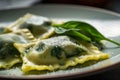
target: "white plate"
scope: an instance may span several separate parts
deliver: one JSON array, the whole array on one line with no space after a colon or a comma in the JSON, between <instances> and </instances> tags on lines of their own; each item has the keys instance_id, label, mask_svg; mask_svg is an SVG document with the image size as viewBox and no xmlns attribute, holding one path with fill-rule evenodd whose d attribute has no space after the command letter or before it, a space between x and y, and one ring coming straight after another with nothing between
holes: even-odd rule
<instances>
[{"instance_id":1,"label":"white plate","mask_svg":"<svg viewBox=\"0 0 120 80\"><path fill-rule=\"evenodd\" d=\"M120 37L119 39L120 33L120 15L116 13L109 11L104 10L96 8L83 6L67 5L57 5L53 4L51 5L43 5L27 8L23 9L19 9L7 10L0 11L0 23L2 24L14 21L21 16L22 16L27 13L30 13L42 16L48 17L55 20L76 20L85 21L93 25L94 26L102 33L107 37L109 37L119 42L120 42ZM20 69L19 68L15 68L8 70L0 70L0 78L25 79L55 79L59 78L60 79L64 78L77 77L81 77L93 74L93 73L97 73L103 71L104 71L113 67L120 63L120 48L115 48L115 46L109 43L105 44L110 47L102 51L109 53L111 57L109 57L111 58L97 63L93 65L81 68L77 68L66 70L61 70L54 72L50 72L45 74L35 75L23 75Z\"/></svg>"}]
</instances>

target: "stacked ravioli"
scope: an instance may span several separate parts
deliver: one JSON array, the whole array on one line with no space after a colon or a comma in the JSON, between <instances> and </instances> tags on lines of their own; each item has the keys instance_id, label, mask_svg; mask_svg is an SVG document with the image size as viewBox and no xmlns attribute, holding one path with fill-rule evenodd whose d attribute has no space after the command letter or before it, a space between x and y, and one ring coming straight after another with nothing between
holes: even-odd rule
<instances>
[{"instance_id":1,"label":"stacked ravioli","mask_svg":"<svg viewBox=\"0 0 120 80\"><path fill-rule=\"evenodd\" d=\"M24 73L35 70L37 71L41 71L45 70L52 71L63 69L66 69L72 66L81 65L89 61L95 60L96 61L103 60L109 58L109 54L104 53L91 43L87 42L79 41L79 43L73 38L66 35L57 35L54 30L55 30L54 27L51 26L52 20L48 19L49 18L34 15L30 14L27 14L25 15L14 22L10 25L6 26L3 33L1 33L0 38L0 68L4 68L5 69L10 68L19 63L23 64L22 65L21 69Z\"/></svg>"}]
</instances>

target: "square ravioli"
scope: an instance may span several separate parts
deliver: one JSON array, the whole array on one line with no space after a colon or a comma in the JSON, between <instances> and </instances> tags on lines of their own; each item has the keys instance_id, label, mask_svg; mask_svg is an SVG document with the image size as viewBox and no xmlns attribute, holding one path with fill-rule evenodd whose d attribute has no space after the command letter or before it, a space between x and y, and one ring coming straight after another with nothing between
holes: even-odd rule
<instances>
[{"instance_id":1,"label":"square ravioli","mask_svg":"<svg viewBox=\"0 0 120 80\"><path fill-rule=\"evenodd\" d=\"M16 64L18 63L22 63L22 59L21 59L19 51L12 45L16 42L17 43L26 43L26 41L22 36L15 34L11 33L7 33L5 34L1 34L0 37L0 68L10 68Z\"/></svg>"},{"instance_id":2,"label":"square ravioli","mask_svg":"<svg viewBox=\"0 0 120 80\"><path fill-rule=\"evenodd\" d=\"M14 43L14 45L18 50L21 54L22 60L23 60L22 69L23 72L28 72L34 70L40 71L43 70L47 70L52 71L62 69L66 69L70 67L71 66L75 66L79 64L82 64L88 61L94 60L98 61L99 60L103 60L109 58L109 55L100 51L99 49L92 44L90 43L84 44L86 43L79 43L74 39L70 37L66 36L58 36L56 37L52 37L47 39L41 40L36 41L38 42L34 42L26 44Z\"/></svg>"}]
</instances>

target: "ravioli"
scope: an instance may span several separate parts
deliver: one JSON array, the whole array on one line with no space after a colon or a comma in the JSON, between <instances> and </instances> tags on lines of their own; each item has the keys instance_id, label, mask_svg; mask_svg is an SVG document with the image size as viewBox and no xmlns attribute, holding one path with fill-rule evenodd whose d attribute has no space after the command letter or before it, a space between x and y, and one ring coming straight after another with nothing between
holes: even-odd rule
<instances>
[{"instance_id":1,"label":"ravioli","mask_svg":"<svg viewBox=\"0 0 120 80\"><path fill-rule=\"evenodd\" d=\"M53 34L54 30L54 29L50 27L51 22L48 18L40 16L38 16L30 14L27 14L22 17L21 17L17 20L11 24L5 27L0 29L0 34L1 32L0 39L0 55L1 53L0 60L0 68L9 68L13 66L18 63L21 63L22 61L20 57L20 55L16 48L13 45L14 42L19 43L28 43L33 42L37 40L37 36L38 37L41 39L47 38L51 35ZM46 32L48 33L45 33Z\"/></svg>"},{"instance_id":2,"label":"ravioli","mask_svg":"<svg viewBox=\"0 0 120 80\"><path fill-rule=\"evenodd\" d=\"M51 20L45 17L33 15L28 13L29 14L27 14L22 17L21 17L13 23L12 24L7 26L5 30L5 32L16 32L21 29L28 29L33 35L34 36L37 38L41 36L43 34L47 32L51 32L49 30L51 27Z\"/></svg>"},{"instance_id":3,"label":"ravioli","mask_svg":"<svg viewBox=\"0 0 120 80\"><path fill-rule=\"evenodd\" d=\"M99 49L90 43L85 44L83 43L77 43L73 38L66 36L58 36L56 37L52 37L47 39L41 40L36 41L38 42L34 42L26 44L14 43L14 45L18 50L21 54L22 60L23 60L22 71L24 72L28 72L34 70L39 70L37 71L46 70L52 71L60 69L66 69L71 66L74 66L78 64L82 64L88 61L95 60L101 60L109 58L109 55L98 50Z\"/></svg>"},{"instance_id":4,"label":"ravioli","mask_svg":"<svg viewBox=\"0 0 120 80\"><path fill-rule=\"evenodd\" d=\"M19 43L27 43L27 41L21 36L16 34L10 33L6 34L4 34L0 35L0 68L9 68L18 63L22 63L22 61L20 57L20 53L19 52L13 45L14 42Z\"/></svg>"},{"instance_id":5,"label":"ravioli","mask_svg":"<svg viewBox=\"0 0 120 80\"><path fill-rule=\"evenodd\" d=\"M98 61L106 59L110 57L109 54L105 53L99 50L104 47L103 46L101 42L103 36L100 34L97 37L96 33L99 33L97 30L86 23L77 21L70 21L64 23L64 22L49 19L49 18L44 17L31 14L28 13L17 20L11 24L5 27L0 29L0 69L3 68L7 69L13 67L15 64L20 63L22 64L21 69L24 73L28 73L31 71L38 71L36 72L45 71L54 71L63 69L67 69L71 67L74 67L78 65L84 65L84 63L90 62L91 64L91 61ZM87 27L89 28L82 28L84 27L88 26ZM93 30L93 34L91 34L92 32ZM115 43L117 42L112 41ZM90 30L85 30L88 29Z\"/></svg>"}]
</instances>

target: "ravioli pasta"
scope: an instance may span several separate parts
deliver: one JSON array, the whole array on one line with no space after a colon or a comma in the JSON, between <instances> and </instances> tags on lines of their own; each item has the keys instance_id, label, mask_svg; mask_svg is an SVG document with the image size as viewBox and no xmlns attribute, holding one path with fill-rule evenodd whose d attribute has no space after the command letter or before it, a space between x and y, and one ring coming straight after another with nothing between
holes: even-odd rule
<instances>
[{"instance_id":1,"label":"ravioli pasta","mask_svg":"<svg viewBox=\"0 0 120 80\"><path fill-rule=\"evenodd\" d=\"M18 63L22 63L21 56L20 58L20 53L18 51L13 45L13 43L17 42L18 43L26 43L26 39L25 41L24 38L21 36L16 34L10 33L6 34L4 34L0 35L0 68L9 68L13 66L14 64Z\"/></svg>"},{"instance_id":2,"label":"ravioli pasta","mask_svg":"<svg viewBox=\"0 0 120 80\"><path fill-rule=\"evenodd\" d=\"M47 18L30 14L26 14L26 15L20 18L14 22L10 25L6 26L4 30L4 33L0 35L0 68L10 68L14 66L15 64L20 63L22 64L22 68L21 70L25 73L33 70L40 71L48 70L49 71L53 71L62 69L66 69L72 66L73 67L77 65L81 65L89 61L95 60L96 61L104 60L105 59L109 58L109 54L105 53L104 53L101 51L95 46L92 43L83 41L82 40L78 42L77 40L72 37L65 35L59 35L55 33L55 28L51 26L52 22L53 21Z\"/></svg>"},{"instance_id":3,"label":"ravioli pasta","mask_svg":"<svg viewBox=\"0 0 120 80\"><path fill-rule=\"evenodd\" d=\"M25 73L26 72L33 70L49 70L51 71L59 69L65 69L69 67L70 66L74 66L78 64L81 64L87 61L92 60L97 60L104 59L109 57L108 54L104 54L100 51L96 47L91 44L85 45L79 44L81 45L76 44L73 39L72 39L67 36L61 36L57 37L54 37L47 39L36 42L34 42L31 44L25 44L15 43L14 46L18 49L21 54L23 61L22 69ZM90 48L87 48L88 47Z\"/></svg>"}]
</instances>

